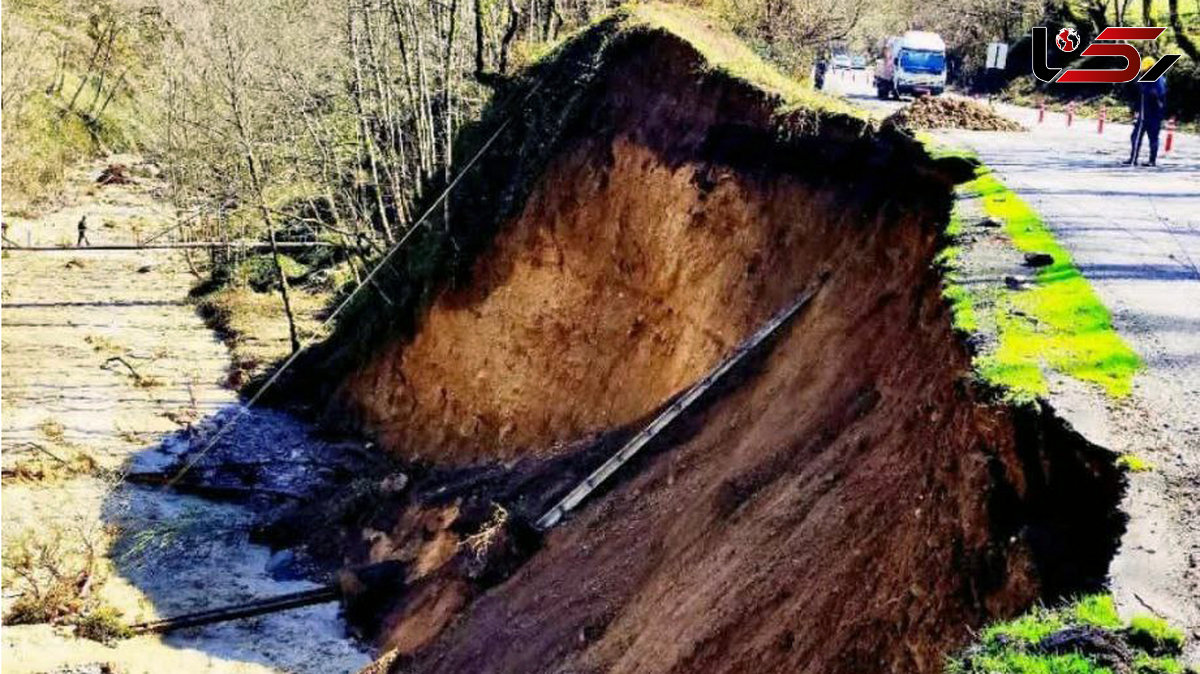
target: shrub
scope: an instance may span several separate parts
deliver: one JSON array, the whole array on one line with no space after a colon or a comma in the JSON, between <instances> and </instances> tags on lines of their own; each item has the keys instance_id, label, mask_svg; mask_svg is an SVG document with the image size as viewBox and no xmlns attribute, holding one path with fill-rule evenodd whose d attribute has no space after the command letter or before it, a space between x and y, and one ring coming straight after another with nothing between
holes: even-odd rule
<instances>
[{"instance_id":1,"label":"shrub","mask_svg":"<svg viewBox=\"0 0 1200 674\"><path fill-rule=\"evenodd\" d=\"M240 264L237 271L237 276L253 289L259 292L265 292L279 288L274 262L271 255L261 255L248 259ZM306 267L289 256L281 254L279 258L282 271L289 283L302 279L309 271Z\"/></svg>"},{"instance_id":2,"label":"shrub","mask_svg":"<svg viewBox=\"0 0 1200 674\"><path fill-rule=\"evenodd\" d=\"M75 622L76 635L80 637L104 643L108 643L133 636L132 628L123 621L121 611L111 606L101 605L81 615Z\"/></svg>"}]
</instances>

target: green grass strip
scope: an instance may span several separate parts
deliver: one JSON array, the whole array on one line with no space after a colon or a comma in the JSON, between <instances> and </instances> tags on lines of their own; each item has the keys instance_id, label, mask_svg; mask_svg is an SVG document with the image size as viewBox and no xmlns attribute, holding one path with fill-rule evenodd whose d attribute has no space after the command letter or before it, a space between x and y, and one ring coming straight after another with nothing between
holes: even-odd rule
<instances>
[{"instance_id":1,"label":"green grass strip","mask_svg":"<svg viewBox=\"0 0 1200 674\"><path fill-rule=\"evenodd\" d=\"M626 4L623 9L629 13L633 23L664 30L688 42L703 56L708 67L750 84L761 90L779 97L782 104L781 112L805 110L835 113L864 118L866 114L838 97L827 95L785 74L764 59L731 31L724 21L716 16L694 8L665 3L651 3Z\"/></svg>"},{"instance_id":2,"label":"green grass strip","mask_svg":"<svg viewBox=\"0 0 1200 674\"><path fill-rule=\"evenodd\" d=\"M1184 667L1176 656L1150 653L1144 650L1144 644L1153 643L1162 651L1178 654L1182 648L1182 632L1156 617L1135 615L1127 625L1119 616L1112 595L1096 594L1083 597L1055 608L1036 606L1023 615L1011 620L992 624L981 631L976 642L957 657L948 658L945 671L949 674L1111 674L1112 670L1087 653L1051 653L1040 645L1044 639L1066 628L1088 627L1103 630L1122 640L1131 651L1137 674L1183 674Z\"/></svg>"},{"instance_id":3,"label":"green grass strip","mask_svg":"<svg viewBox=\"0 0 1200 674\"><path fill-rule=\"evenodd\" d=\"M986 214L1002 223L1015 248L1022 253L1046 253L1055 258L1053 264L1037 269L1030 289L998 293L993 317L998 339L995 349L977 358L976 368L984 379L1003 388L1013 399L1029 399L1049 393L1045 372L1049 369L1101 387L1110 397L1125 397L1131 392L1133 377L1142 366L1141 360L1113 328L1110 314L1072 260L1034 209L1007 187L989 170L981 167L976 177L963 188L979 196ZM953 246L942 253L942 261L951 269L946 294L952 306L956 327L973 332L980 323L971 293L955 282L954 268L957 251ZM953 237L962 227L953 217L947 230Z\"/></svg>"}]
</instances>

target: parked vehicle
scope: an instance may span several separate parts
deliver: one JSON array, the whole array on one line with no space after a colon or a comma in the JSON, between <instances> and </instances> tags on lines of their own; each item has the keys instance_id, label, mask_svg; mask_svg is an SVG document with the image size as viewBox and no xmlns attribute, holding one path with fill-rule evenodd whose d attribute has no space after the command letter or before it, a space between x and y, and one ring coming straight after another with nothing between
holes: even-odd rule
<instances>
[{"instance_id":1,"label":"parked vehicle","mask_svg":"<svg viewBox=\"0 0 1200 674\"><path fill-rule=\"evenodd\" d=\"M856 70L862 70L866 69L867 63L866 57L860 54L857 54L852 57L852 62L851 67Z\"/></svg>"},{"instance_id":2,"label":"parked vehicle","mask_svg":"<svg viewBox=\"0 0 1200 674\"><path fill-rule=\"evenodd\" d=\"M885 42L882 56L876 67L874 80L879 98L898 97L904 94L912 95L923 94L939 95L944 91L946 83L946 68L945 43L937 33L919 31L908 31L904 35L889 37Z\"/></svg>"},{"instance_id":3,"label":"parked vehicle","mask_svg":"<svg viewBox=\"0 0 1200 674\"><path fill-rule=\"evenodd\" d=\"M848 54L838 54L833 57L832 64L833 68L838 69L849 69L851 66L851 60Z\"/></svg>"}]
</instances>

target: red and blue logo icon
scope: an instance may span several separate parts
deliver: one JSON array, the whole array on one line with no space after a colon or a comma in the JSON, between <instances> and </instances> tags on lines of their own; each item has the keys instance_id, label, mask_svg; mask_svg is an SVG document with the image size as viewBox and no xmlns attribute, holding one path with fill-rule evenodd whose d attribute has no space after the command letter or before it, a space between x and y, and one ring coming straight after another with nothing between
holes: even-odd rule
<instances>
[{"instance_id":1,"label":"red and blue logo icon","mask_svg":"<svg viewBox=\"0 0 1200 674\"><path fill-rule=\"evenodd\" d=\"M1070 27L1066 27L1059 31L1055 38L1058 48L1065 52L1073 52L1079 47L1080 39L1075 29Z\"/></svg>"}]
</instances>

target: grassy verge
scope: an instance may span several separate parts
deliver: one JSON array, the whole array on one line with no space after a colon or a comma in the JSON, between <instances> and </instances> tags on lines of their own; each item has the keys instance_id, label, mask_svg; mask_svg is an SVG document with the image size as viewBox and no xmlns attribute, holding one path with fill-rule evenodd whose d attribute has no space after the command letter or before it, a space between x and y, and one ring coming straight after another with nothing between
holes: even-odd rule
<instances>
[{"instance_id":1,"label":"grassy verge","mask_svg":"<svg viewBox=\"0 0 1200 674\"><path fill-rule=\"evenodd\" d=\"M253 378L262 374L291 353L288 325L270 257L264 255L250 258L233 267L221 281L201 285L192 290L192 298L207 325L216 332L230 349L233 361L227 385L237 390ZM297 328L302 340L319 333L324 313L332 298L350 279L346 263L315 269L284 255L280 263L289 279L290 299Z\"/></svg>"},{"instance_id":2,"label":"grassy verge","mask_svg":"<svg viewBox=\"0 0 1200 674\"><path fill-rule=\"evenodd\" d=\"M1044 253L1053 256L1054 263L1037 269L1033 288L1003 296L998 305L1003 314L997 317L1001 337L997 351L980 359L980 368L986 378L1004 383L1018 393L1044 395L1049 391L1041 369L1043 365L1081 380L1097 384L1114 397L1126 396L1131 392L1133 376L1141 366L1141 361L1113 328L1110 315L1073 262L1070 255L1058 242L1037 213L990 172L985 171L968 187L980 194L986 214L1001 221L1014 246L1023 253Z\"/></svg>"},{"instance_id":3,"label":"grassy verge","mask_svg":"<svg viewBox=\"0 0 1200 674\"><path fill-rule=\"evenodd\" d=\"M828 96L799 81L788 76L762 58L742 40L732 33L720 18L708 15L701 11L669 4L652 3L629 6L632 27L644 26L653 29L663 30L686 41L702 55L709 69L748 83L765 92L777 96L782 103L780 113L798 110L841 114L858 117L862 114L839 97Z\"/></svg>"},{"instance_id":4,"label":"grassy verge","mask_svg":"<svg viewBox=\"0 0 1200 674\"><path fill-rule=\"evenodd\" d=\"M1114 330L1109 313L1073 261L1035 210L1008 188L987 168L980 166L974 179L963 186L964 196L979 198L986 215L999 222L1014 247L1022 253L1049 254L1054 262L1036 269L1032 285L1022 290L971 289L961 283L960 251L953 243L944 250L939 260L948 270L945 294L951 305L956 327L968 332L977 332L984 320L996 331L994 346L976 357L977 374L1015 399L1026 400L1049 393L1046 371L1055 371L1099 387L1112 397L1123 397L1131 393L1133 377L1143 365L1137 355ZM955 213L947 227L947 235L953 239L962 234L961 215ZM980 301L984 292L990 292L987 302Z\"/></svg>"},{"instance_id":5,"label":"grassy verge","mask_svg":"<svg viewBox=\"0 0 1200 674\"><path fill-rule=\"evenodd\" d=\"M246 383L289 355L291 351L287 319L280 296L277 292L259 292L247 286L231 285L206 293L195 298L198 310L208 326L216 332L230 349L233 361L226 385L238 390ZM294 287L290 296L298 330L303 337L314 334L319 326L329 296Z\"/></svg>"},{"instance_id":6,"label":"grassy verge","mask_svg":"<svg viewBox=\"0 0 1200 674\"><path fill-rule=\"evenodd\" d=\"M1178 659L1183 643L1183 633L1159 618L1146 614L1136 615L1126 624L1117 614L1112 597L1104 594L1088 596L1054 609L1039 607L1013 620L990 625L981 632L975 645L947 662L947 674L1116 674L1120 672L1135 672L1139 674L1182 674L1195 671L1184 666Z\"/></svg>"},{"instance_id":7,"label":"grassy verge","mask_svg":"<svg viewBox=\"0 0 1200 674\"><path fill-rule=\"evenodd\" d=\"M979 165L975 178L961 187L961 198L978 199L984 215L997 222L1013 247L1021 253L1049 254L1054 262L1036 269L1031 285L1013 290L995 283L988 287L964 284L963 254L960 242L966 230L961 209L956 208L945 230L950 241L938 258L946 271L944 294L951 307L955 328L974 334L985 332L995 339L974 358L977 376L1000 389L1010 400L1032 400L1049 392L1046 374L1052 370L1099 387L1110 397L1128 396L1141 361L1113 328L1111 317L1073 261L1035 210L1003 184L987 167ZM1155 616L1137 615L1128 624L1121 620L1109 595L1092 595L1054 609L1038 607L1015 619L985 627L971 647L946 663L947 674L1182 674L1189 671L1177 660L1183 645L1183 634ZM1147 462L1129 454L1118 463L1130 472L1153 469ZM940 148L923 138L933 155L974 157L968 152Z\"/></svg>"}]
</instances>

